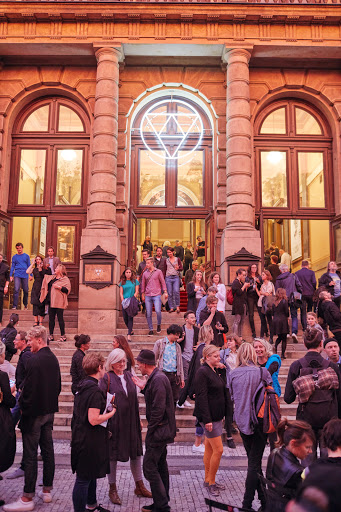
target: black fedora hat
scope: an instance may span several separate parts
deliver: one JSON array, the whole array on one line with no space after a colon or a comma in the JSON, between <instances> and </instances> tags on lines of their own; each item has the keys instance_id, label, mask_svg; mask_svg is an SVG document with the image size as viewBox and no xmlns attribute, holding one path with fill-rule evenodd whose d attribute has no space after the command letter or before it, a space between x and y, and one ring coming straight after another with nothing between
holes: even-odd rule
<instances>
[{"instance_id":1,"label":"black fedora hat","mask_svg":"<svg viewBox=\"0 0 341 512\"><path fill-rule=\"evenodd\" d=\"M152 350L144 349L142 350L141 350L139 354L136 358L136 359L138 362L153 366L155 366L156 362L155 359L155 355L153 351Z\"/></svg>"}]
</instances>

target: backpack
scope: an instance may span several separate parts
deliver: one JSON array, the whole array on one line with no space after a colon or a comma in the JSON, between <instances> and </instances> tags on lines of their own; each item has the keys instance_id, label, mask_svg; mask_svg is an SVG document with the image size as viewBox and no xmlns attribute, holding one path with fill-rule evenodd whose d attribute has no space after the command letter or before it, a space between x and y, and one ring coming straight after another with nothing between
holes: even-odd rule
<instances>
[{"instance_id":1,"label":"backpack","mask_svg":"<svg viewBox=\"0 0 341 512\"><path fill-rule=\"evenodd\" d=\"M307 422L315 429L322 429L324 426L330 419L338 417L338 406L336 396L336 390L339 386L337 388L323 389L315 387L313 392L307 402L299 404L297 411L297 419L301 419ZM315 382L319 380L319 374L327 369L334 371L329 365L329 361L325 360L318 366L311 366L311 363L320 364L315 360L309 361L304 357L299 360L300 364L301 364L300 377L312 375Z\"/></svg>"},{"instance_id":2,"label":"backpack","mask_svg":"<svg viewBox=\"0 0 341 512\"><path fill-rule=\"evenodd\" d=\"M260 371L261 376L259 385L254 396L253 400L258 423L263 422L263 432L268 434L276 432L278 424L281 418L279 399L272 385L267 384L267 383L263 376L263 369L261 366Z\"/></svg>"},{"instance_id":3,"label":"backpack","mask_svg":"<svg viewBox=\"0 0 341 512\"><path fill-rule=\"evenodd\" d=\"M232 305L233 303L233 297L232 288L231 288L227 291L226 298L226 299L229 305Z\"/></svg>"}]
</instances>

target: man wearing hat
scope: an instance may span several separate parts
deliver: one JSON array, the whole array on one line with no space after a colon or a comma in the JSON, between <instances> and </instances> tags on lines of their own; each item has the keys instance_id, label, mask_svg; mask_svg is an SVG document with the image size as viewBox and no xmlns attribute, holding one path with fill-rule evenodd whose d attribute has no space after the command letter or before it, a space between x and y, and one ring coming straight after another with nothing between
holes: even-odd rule
<instances>
[{"instance_id":1,"label":"man wearing hat","mask_svg":"<svg viewBox=\"0 0 341 512\"><path fill-rule=\"evenodd\" d=\"M337 341L334 337L329 337L331 338L326 338L324 341L324 349L327 355L327 359L338 365L340 371L341 373L341 362L340 349L339 345Z\"/></svg>"},{"instance_id":2,"label":"man wearing hat","mask_svg":"<svg viewBox=\"0 0 341 512\"><path fill-rule=\"evenodd\" d=\"M176 426L172 390L167 376L156 367L155 355L153 351L145 349L140 352L136 359L139 368L144 378L133 377L134 382L145 396L146 408L146 416L148 424L145 442L146 448L143 463L143 469L145 478L149 481L153 499L153 503L142 507L142 512L147 512L153 510L160 512L170 512L169 499L169 475L167 461L167 444L173 443L176 433Z\"/></svg>"}]
</instances>

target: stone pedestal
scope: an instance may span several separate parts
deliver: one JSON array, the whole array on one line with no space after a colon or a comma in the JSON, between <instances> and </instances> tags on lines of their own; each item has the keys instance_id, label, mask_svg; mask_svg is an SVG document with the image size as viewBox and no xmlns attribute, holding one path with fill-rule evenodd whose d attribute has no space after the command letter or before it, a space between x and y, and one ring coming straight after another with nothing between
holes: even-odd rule
<instances>
[{"instance_id":1,"label":"stone pedestal","mask_svg":"<svg viewBox=\"0 0 341 512\"><path fill-rule=\"evenodd\" d=\"M224 56L227 63L227 123L226 130L227 136L226 151L227 159L226 166L227 174L226 191L227 197L226 225L222 237L222 261L227 256L233 254L244 247L250 252L256 255L261 256L261 244L260 233L255 228L254 209L252 187L252 132L250 108L249 75L249 61L251 54L247 49L228 49Z\"/></svg>"},{"instance_id":2,"label":"stone pedestal","mask_svg":"<svg viewBox=\"0 0 341 512\"><path fill-rule=\"evenodd\" d=\"M81 263L79 297L79 308L78 331L91 335L98 334L105 339L111 338L117 325L118 295L117 283L121 272L119 263L120 259L120 242L119 231L116 225L116 194L117 160L118 116L118 100L119 62L122 56L120 49L109 47L104 47L96 51L97 65L96 88L93 130L92 155L90 174L89 202L87 222L87 227L83 230L81 240L81 255L90 252L98 245L108 252L115 255L119 259L115 263L113 285L97 290L83 284L83 269Z\"/></svg>"}]
</instances>

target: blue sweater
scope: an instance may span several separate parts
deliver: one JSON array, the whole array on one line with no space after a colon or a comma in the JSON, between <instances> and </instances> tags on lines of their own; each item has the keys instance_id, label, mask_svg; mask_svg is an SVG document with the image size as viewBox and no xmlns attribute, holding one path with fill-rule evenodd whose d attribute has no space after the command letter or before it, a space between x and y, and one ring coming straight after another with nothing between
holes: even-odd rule
<instances>
[{"instance_id":1,"label":"blue sweater","mask_svg":"<svg viewBox=\"0 0 341 512\"><path fill-rule=\"evenodd\" d=\"M280 356L276 354L272 354L269 358L265 366L266 369L269 369L270 365L274 362L278 363L278 370L271 375L272 376L273 386L274 390L279 397L281 396L281 389L278 378L279 372L280 367L282 362Z\"/></svg>"},{"instance_id":2,"label":"blue sweater","mask_svg":"<svg viewBox=\"0 0 341 512\"><path fill-rule=\"evenodd\" d=\"M21 253L23 254L15 254L12 259L12 263L10 271L10 276L14 275L15 277L24 278L28 279L28 275L26 271L31 264L29 255L25 253Z\"/></svg>"}]
</instances>

